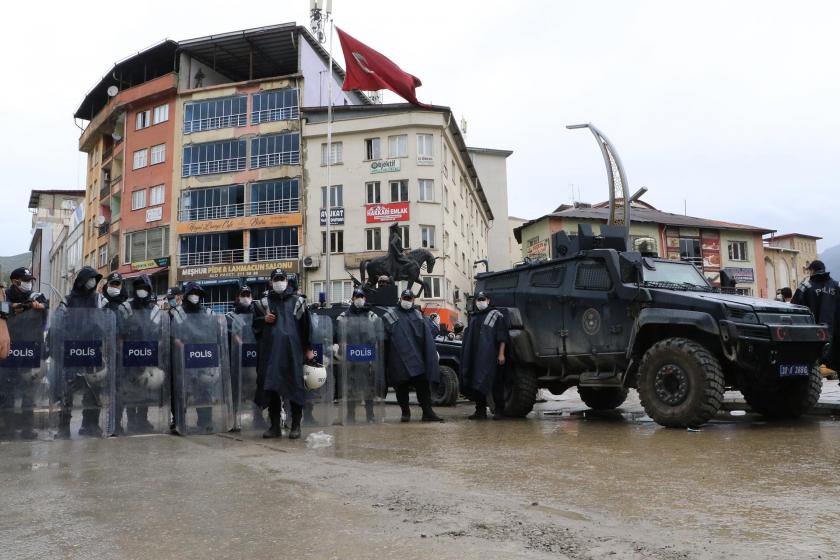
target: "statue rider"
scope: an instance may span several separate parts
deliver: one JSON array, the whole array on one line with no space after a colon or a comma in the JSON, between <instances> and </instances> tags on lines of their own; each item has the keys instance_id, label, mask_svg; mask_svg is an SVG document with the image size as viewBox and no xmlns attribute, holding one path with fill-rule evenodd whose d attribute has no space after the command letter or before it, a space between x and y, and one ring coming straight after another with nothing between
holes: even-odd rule
<instances>
[{"instance_id":1,"label":"statue rider","mask_svg":"<svg viewBox=\"0 0 840 560\"><path fill-rule=\"evenodd\" d=\"M390 269L390 276L396 280L401 269L412 262L403 254L402 238L400 232L400 227L396 222L389 227L388 261L388 265Z\"/></svg>"}]
</instances>

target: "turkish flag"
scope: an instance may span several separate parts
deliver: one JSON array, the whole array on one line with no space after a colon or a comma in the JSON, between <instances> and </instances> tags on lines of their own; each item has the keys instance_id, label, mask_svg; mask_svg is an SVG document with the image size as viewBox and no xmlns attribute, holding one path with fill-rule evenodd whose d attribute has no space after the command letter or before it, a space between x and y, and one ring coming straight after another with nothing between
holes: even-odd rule
<instances>
[{"instance_id":1,"label":"turkish flag","mask_svg":"<svg viewBox=\"0 0 840 560\"><path fill-rule=\"evenodd\" d=\"M343 91L358 90L374 91L384 89L390 90L411 103L424 108L432 108L416 99L415 88L422 85L421 81L416 77L404 71L396 64L384 55L362 43L340 29L336 27L344 55L346 67L346 76L342 87Z\"/></svg>"}]
</instances>

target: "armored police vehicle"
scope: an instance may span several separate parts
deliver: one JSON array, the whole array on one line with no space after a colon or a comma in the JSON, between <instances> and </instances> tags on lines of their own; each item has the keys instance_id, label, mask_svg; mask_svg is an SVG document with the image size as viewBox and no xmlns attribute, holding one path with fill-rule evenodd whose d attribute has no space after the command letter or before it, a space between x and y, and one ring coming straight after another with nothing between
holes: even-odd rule
<instances>
[{"instance_id":1,"label":"armored police vehicle","mask_svg":"<svg viewBox=\"0 0 840 560\"><path fill-rule=\"evenodd\" d=\"M583 401L593 409L611 409L622 405L630 388L637 388L644 411L655 421L668 427L692 427L706 423L719 411L725 390L738 389L754 410L770 418L794 418L808 411L818 401L822 385L817 362L828 340L828 330L816 324L808 308L720 292L692 264L647 256L625 250L626 228L602 225L601 236L593 236L590 226L580 226L576 237L557 232L552 239L555 259L522 265L509 270L478 274L475 289L487 293L495 306L508 309L513 354L507 384L505 414L522 417L531 411L538 387L558 394L575 385Z\"/></svg>"}]
</instances>

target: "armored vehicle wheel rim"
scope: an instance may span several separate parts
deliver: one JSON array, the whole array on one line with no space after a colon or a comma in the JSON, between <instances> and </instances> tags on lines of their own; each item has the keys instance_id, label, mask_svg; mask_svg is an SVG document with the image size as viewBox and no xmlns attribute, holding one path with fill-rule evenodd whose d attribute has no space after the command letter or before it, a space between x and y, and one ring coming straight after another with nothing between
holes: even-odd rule
<instances>
[{"instance_id":1,"label":"armored vehicle wheel rim","mask_svg":"<svg viewBox=\"0 0 840 560\"><path fill-rule=\"evenodd\" d=\"M665 364L656 372L654 380L654 386L657 397L663 402L671 406L675 406L680 404L685 401L688 396L690 388L690 382L687 374L682 368L675 364Z\"/></svg>"}]
</instances>

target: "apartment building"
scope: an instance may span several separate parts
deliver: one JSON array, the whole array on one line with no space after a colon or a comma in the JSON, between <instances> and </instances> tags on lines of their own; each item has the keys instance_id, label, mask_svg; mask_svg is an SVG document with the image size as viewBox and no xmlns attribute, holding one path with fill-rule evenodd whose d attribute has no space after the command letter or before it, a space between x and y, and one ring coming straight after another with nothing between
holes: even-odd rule
<instances>
[{"instance_id":1,"label":"apartment building","mask_svg":"<svg viewBox=\"0 0 840 560\"><path fill-rule=\"evenodd\" d=\"M765 267L768 294L773 295L779 288L788 287L794 290L809 276L808 265L813 261L819 258L817 251L817 242L821 237L798 233L788 233L790 234L774 235L764 239Z\"/></svg>"},{"instance_id":2,"label":"apartment building","mask_svg":"<svg viewBox=\"0 0 840 560\"><path fill-rule=\"evenodd\" d=\"M365 260L386 254L389 228L394 223L399 225L403 248L409 249L427 248L437 259L431 271L424 271L423 277L431 289L420 301L427 312L439 311L445 324L464 319L466 294L472 292L474 273L485 269L479 261L487 259L489 232L493 212L461 133L449 108L438 107L428 110L405 104L365 106L339 106L334 108L332 150L327 154L327 109L323 107L304 109L304 179L307 185L304 222L310 233L305 239L303 255L304 277L307 292L314 299L321 297L334 303L350 300L353 283L351 275L360 280L360 265ZM325 266L327 256L326 219L327 195L331 199L330 264L331 286L327 290ZM327 189L327 158L331 160L331 183Z\"/></svg>"},{"instance_id":3,"label":"apartment building","mask_svg":"<svg viewBox=\"0 0 840 560\"><path fill-rule=\"evenodd\" d=\"M49 299L66 296L53 281L53 276L62 272L53 270L53 260L50 254L57 240L65 236L78 207L83 203L85 192L78 190L32 190L28 206L32 216L32 237L29 249L32 256L31 270L34 277L33 290L46 293Z\"/></svg>"}]
</instances>

